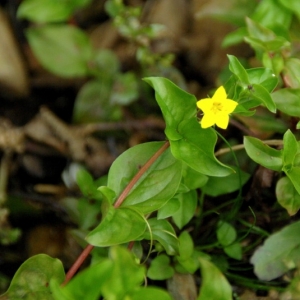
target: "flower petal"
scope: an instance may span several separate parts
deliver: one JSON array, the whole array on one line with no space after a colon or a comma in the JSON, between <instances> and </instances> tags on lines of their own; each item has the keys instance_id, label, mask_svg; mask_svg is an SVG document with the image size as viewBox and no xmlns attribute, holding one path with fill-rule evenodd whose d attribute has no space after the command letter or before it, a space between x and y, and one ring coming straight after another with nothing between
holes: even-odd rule
<instances>
[{"instance_id":1,"label":"flower petal","mask_svg":"<svg viewBox=\"0 0 300 300\"><path fill-rule=\"evenodd\" d=\"M227 97L227 95L224 87L222 86L220 86L216 91L213 96L212 99L215 101L224 101Z\"/></svg>"},{"instance_id":2,"label":"flower petal","mask_svg":"<svg viewBox=\"0 0 300 300\"><path fill-rule=\"evenodd\" d=\"M238 104L236 101L229 99L227 99L223 101L223 112L228 113L228 114L233 112Z\"/></svg>"},{"instance_id":3,"label":"flower petal","mask_svg":"<svg viewBox=\"0 0 300 300\"><path fill-rule=\"evenodd\" d=\"M200 123L202 128L207 128L212 126L216 123L215 119L215 115L210 113L208 113L204 115Z\"/></svg>"},{"instance_id":4,"label":"flower petal","mask_svg":"<svg viewBox=\"0 0 300 300\"><path fill-rule=\"evenodd\" d=\"M216 125L221 128L224 129L226 129L228 127L229 121L229 115L227 114L218 114L217 118L216 119Z\"/></svg>"},{"instance_id":5,"label":"flower petal","mask_svg":"<svg viewBox=\"0 0 300 300\"><path fill-rule=\"evenodd\" d=\"M211 110L213 103L212 99L210 98L204 98L206 99L202 99L197 102L197 107L199 108L205 113L209 112Z\"/></svg>"}]
</instances>

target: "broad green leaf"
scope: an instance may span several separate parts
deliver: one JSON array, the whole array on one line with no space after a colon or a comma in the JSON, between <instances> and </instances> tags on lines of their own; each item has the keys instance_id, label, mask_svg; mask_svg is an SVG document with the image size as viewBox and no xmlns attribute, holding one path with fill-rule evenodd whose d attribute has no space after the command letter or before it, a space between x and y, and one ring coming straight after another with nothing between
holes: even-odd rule
<instances>
[{"instance_id":1,"label":"broad green leaf","mask_svg":"<svg viewBox=\"0 0 300 300\"><path fill-rule=\"evenodd\" d=\"M126 299L125 295L132 293L138 287L143 283L146 273L144 266L137 264L134 256L128 249L121 247L113 247L110 249L109 256L113 263L113 268L111 276L107 278L103 285L102 290L104 300L105 299Z\"/></svg>"},{"instance_id":2,"label":"broad green leaf","mask_svg":"<svg viewBox=\"0 0 300 300\"><path fill-rule=\"evenodd\" d=\"M250 84L250 83L247 71L245 69L236 57L232 55L227 55L230 63L229 64L229 68L231 72L237 76L240 81L244 84Z\"/></svg>"},{"instance_id":3,"label":"broad green leaf","mask_svg":"<svg viewBox=\"0 0 300 300\"><path fill-rule=\"evenodd\" d=\"M151 234L147 230L141 238L150 240L152 239L157 241L163 246L165 250L168 255L174 255L179 253L179 242L175 232L173 228L170 223L166 220L157 220L156 218L152 218L148 220L148 225L150 226L151 230Z\"/></svg>"},{"instance_id":4,"label":"broad green leaf","mask_svg":"<svg viewBox=\"0 0 300 300\"><path fill-rule=\"evenodd\" d=\"M164 290L156 287L152 287L150 286L148 287L141 287L141 288L136 290L131 294L130 295L130 299L133 300L142 300L140 299L147 300L151 300L155 299L160 300L172 300L170 295Z\"/></svg>"},{"instance_id":5,"label":"broad green leaf","mask_svg":"<svg viewBox=\"0 0 300 300\"><path fill-rule=\"evenodd\" d=\"M244 143L245 149L249 157L257 163L265 167L275 171L281 171L282 167L283 167L282 152L279 150L274 149L266 145L261 141L258 139L251 137L244 137Z\"/></svg>"},{"instance_id":6,"label":"broad green leaf","mask_svg":"<svg viewBox=\"0 0 300 300\"><path fill-rule=\"evenodd\" d=\"M224 251L228 256L237 260L241 260L242 258L242 248L240 244L241 243L236 242L232 244L223 248Z\"/></svg>"},{"instance_id":7,"label":"broad green leaf","mask_svg":"<svg viewBox=\"0 0 300 300\"><path fill-rule=\"evenodd\" d=\"M299 235L300 225L300 221L299 221L285 227L281 230L273 234L267 238L263 245L256 250L251 258L251 262L254 266L254 271L260 280L271 280L281 276L288 271L296 267L300 262L300 242Z\"/></svg>"},{"instance_id":8,"label":"broad green leaf","mask_svg":"<svg viewBox=\"0 0 300 300\"><path fill-rule=\"evenodd\" d=\"M70 300L83 299L96 300L100 298L101 294L101 290L104 283L112 276L114 265L112 261L108 259L106 259L100 263L97 263L85 269L81 272L76 275L66 286L60 286L54 283L54 281L50 282L50 287L53 294L55 300Z\"/></svg>"},{"instance_id":9,"label":"broad green leaf","mask_svg":"<svg viewBox=\"0 0 300 300\"><path fill-rule=\"evenodd\" d=\"M283 89L280 89L272 93L272 97L278 109L284 113L290 116L300 117L300 89L296 89L287 88Z\"/></svg>"},{"instance_id":10,"label":"broad green leaf","mask_svg":"<svg viewBox=\"0 0 300 300\"><path fill-rule=\"evenodd\" d=\"M197 299L198 300L216 299L221 300L232 300L232 290L230 285L225 277L215 265L211 262L204 258L200 257L199 258L201 268L202 282L199 295Z\"/></svg>"},{"instance_id":11,"label":"broad green leaf","mask_svg":"<svg viewBox=\"0 0 300 300\"><path fill-rule=\"evenodd\" d=\"M180 258L181 260L185 260L191 257L194 251L194 245L193 240L190 235L187 231L184 231L180 234L179 239L179 252Z\"/></svg>"},{"instance_id":12,"label":"broad green leaf","mask_svg":"<svg viewBox=\"0 0 300 300\"><path fill-rule=\"evenodd\" d=\"M289 178L293 184L297 192L300 194L300 180L299 182L300 174L300 167L292 167L289 171L284 170L286 174Z\"/></svg>"},{"instance_id":13,"label":"broad green leaf","mask_svg":"<svg viewBox=\"0 0 300 300\"><path fill-rule=\"evenodd\" d=\"M177 197L173 197L175 198L170 199L165 205L158 210L157 218L160 219L164 219L171 216L180 208L181 204Z\"/></svg>"},{"instance_id":14,"label":"broad green leaf","mask_svg":"<svg viewBox=\"0 0 300 300\"><path fill-rule=\"evenodd\" d=\"M181 229L191 220L195 213L196 208L197 204L197 194L195 190L191 190L190 192L180 194L176 196L179 201L180 205L180 207L172 216L172 218L175 224Z\"/></svg>"},{"instance_id":15,"label":"broad green leaf","mask_svg":"<svg viewBox=\"0 0 300 300\"><path fill-rule=\"evenodd\" d=\"M111 207L99 225L95 229L90 232L86 238L87 242L95 246L104 247L126 243L137 239L144 233L147 227L145 219L139 213L134 210L130 208L123 207L116 209Z\"/></svg>"},{"instance_id":16,"label":"broad green leaf","mask_svg":"<svg viewBox=\"0 0 300 300\"><path fill-rule=\"evenodd\" d=\"M66 77L81 77L89 74L89 63L92 58L92 48L88 37L85 32L73 26L65 25L46 25L48 26L37 27L33 27L26 30L26 36L33 51L37 58L45 68L59 76Z\"/></svg>"},{"instance_id":17,"label":"broad green leaf","mask_svg":"<svg viewBox=\"0 0 300 300\"><path fill-rule=\"evenodd\" d=\"M66 0L23 0L18 8L17 14L18 18L25 18L31 21L40 23L64 21L68 19L75 10L88 4L92 1L90 0L74 0L70 1Z\"/></svg>"},{"instance_id":18,"label":"broad green leaf","mask_svg":"<svg viewBox=\"0 0 300 300\"><path fill-rule=\"evenodd\" d=\"M235 173L231 174L228 176L220 178L221 177L209 177L207 184L202 188L204 189L205 193L211 196L216 197L223 194L227 194L233 192L237 190L247 182L251 175L241 170L239 171L241 176L241 182L240 182L238 170L236 167L232 167L235 171Z\"/></svg>"},{"instance_id":19,"label":"broad green leaf","mask_svg":"<svg viewBox=\"0 0 300 300\"><path fill-rule=\"evenodd\" d=\"M241 43L244 41L244 37L248 34L247 28L245 27L241 27L233 31L226 35L222 42L222 44L221 46L225 48Z\"/></svg>"},{"instance_id":20,"label":"broad green leaf","mask_svg":"<svg viewBox=\"0 0 300 300\"><path fill-rule=\"evenodd\" d=\"M222 177L231 174L232 170L217 160L214 155L214 148L217 140L217 136L215 132L212 128L202 129L198 122L195 118L188 120L181 123L178 129L182 136L182 139L174 141L171 140L170 143L172 154L179 160L183 161L190 167L196 171L205 175Z\"/></svg>"},{"instance_id":21,"label":"broad green leaf","mask_svg":"<svg viewBox=\"0 0 300 300\"><path fill-rule=\"evenodd\" d=\"M167 255L163 254L161 254L153 259L149 268L147 272L147 276L151 279L156 280L164 280L172 277L174 273L174 269L171 267L170 263L170 259Z\"/></svg>"},{"instance_id":22,"label":"broad green leaf","mask_svg":"<svg viewBox=\"0 0 300 300\"><path fill-rule=\"evenodd\" d=\"M289 171L292 167L296 155L298 150L298 144L296 139L292 132L289 130L284 134L283 139L284 146L282 155L284 164L283 169L285 171Z\"/></svg>"},{"instance_id":23,"label":"broad green leaf","mask_svg":"<svg viewBox=\"0 0 300 300\"><path fill-rule=\"evenodd\" d=\"M6 299L22 299L26 300L37 299L52 300L53 298L49 285L50 281L54 279L55 280L60 283L62 283L65 277L64 269L62 264L60 260L52 258L47 255L43 254L38 254L26 260L19 268L15 274L8 289L6 293L1 296L1 298Z\"/></svg>"},{"instance_id":24,"label":"broad green leaf","mask_svg":"<svg viewBox=\"0 0 300 300\"><path fill-rule=\"evenodd\" d=\"M270 94L267 90L266 88L265 88L261 85L256 84L252 84L253 89L251 91L252 97L256 98L257 99L267 107L271 112L275 113L276 111L276 106Z\"/></svg>"},{"instance_id":25,"label":"broad green leaf","mask_svg":"<svg viewBox=\"0 0 300 300\"><path fill-rule=\"evenodd\" d=\"M155 91L156 99L159 105L164 117L166 123L166 127L165 132L169 140L174 141L178 140L182 138L182 136L179 130L179 126L184 120L188 120L196 117L196 103L197 99L192 95L186 92L167 79L160 77L150 77L143 79L152 86Z\"/></svg>"},{"instance_id":26,"label":"broad green leaf","mask_svg":"<svg viewBox=\"0 0 300 300\"><path fill-rule=\"evenodd\" d=\"M235 241L237 236L235 228L230 224L227 222L223 221L219 221L218 224L216 232L218 241L222 246L227 246L231 244Z\"/></svg>"},{"instance_id":27,"label":"broad green leaf","mask_svg":"<svg viewBox=\"0 0 300 300\"><path fill-rule=\"evenodd\" d=\"M271 69L267 68L252 68L246 70L251 84L257 84L262 86L270 93L274 90L278 83L278 79L277 77Z\"/></svg>"},{"instance_id":28,"label":"broad green leaf","mask_svg":"<svg viewBox=\"0 0 300 300\"><path fill-rule=\"evenodd\" d=\"M204 186L207 182L208 181L208 177L196 171L192 168L184 164L183 167L183 182L190 190L200 188Z\"/></svg>"},{"instance_id":29,"label":"broad green leaf","mask_svg":"<svg viewBox=\"0 0 300 300\"><path fill-rule=\"evenodd\" d=\"M287 210L287 211L291 216L296 214L300 208L300 194L295 190L294 186L288 177L283 177L278 180L278 181L276 185L276 195L278 203Z\"/></svg>"},{"instance_id":30,"label":"broad green leaf","mask_svg":"<svg viewBox=\"0 0 300 300\"><path fill-rule=\"evenodd\" d=\"M164 205L167 201L173 197L177 190L181 181L182 163L174 158L169 148L160 155L133 187L123 203L121 207L129 206L133 206L143 213L149 213L158 209ZM140 144L129 149L122 154L115 160L110 169L108 177L108 187L115 191L117 196L119 196L129 182L136 174L143 165L163 146L163 142L149 142L151 143Z\"/></svg>"}]
</instances>

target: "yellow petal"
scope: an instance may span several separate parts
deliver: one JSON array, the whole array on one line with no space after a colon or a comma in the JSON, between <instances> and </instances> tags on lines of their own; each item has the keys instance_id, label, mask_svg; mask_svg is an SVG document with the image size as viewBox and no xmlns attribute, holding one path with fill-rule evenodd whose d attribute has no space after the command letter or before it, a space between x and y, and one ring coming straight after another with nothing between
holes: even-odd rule
<instances>
[{"instance_id":1,"label":"yellow petal","mask_svg":"<svg viewBox=\"0 0 300 300\"><path fill-rule=\"evenodd\" d=\"M217 118L216 119L216 125L221 128L224 129L226 129L228 127L229 121L229 116L226 114L218 114Z\"/></svg>"},{"instance_id":2,"label":"yellow petal","mask_svg":"<svg viewBox=\"0 0 300 300\"><path fill-rule=\"evenodd\" d=\"M200 124L201 124L202 129L203 128L207 128L212 126L216 123L215 116L216 115L212 114L207 113L209 114L205 114L202 119Z\"/></svg>"},{"instance_id":3,"label":"yellow petal","mask_svg":"<svg viewBox=\"0 0 300 300\"><path fill-rule=\"evenodd\" d=\"M216 91L213 96L212 99L215 101L224 101L227 97L227 95L224 87L222 86L220 86Z\"/></svg>"},{"instance_id":4,"label":"yellow petal","mask_svg":"<svg viewBox=\"0 0 300 300\"><path fill-rule=\"evenodd\" d=\"M223 111L228 114L233 112L238 104L236 101L229 99L227 99L223 101Z\"/></svg>"},{"instance_id":5,"label":"yellow petal","mask_svg":"<svg viewBox=\"0 0 300 300\"><path fill-rule=\"evenodd\" d=\"M204 98L206 99L202 99L197 102L197 107L199 108L205 113L210 111L212 107L213 103L211 98Z\"/></svg>"}]
</instances>

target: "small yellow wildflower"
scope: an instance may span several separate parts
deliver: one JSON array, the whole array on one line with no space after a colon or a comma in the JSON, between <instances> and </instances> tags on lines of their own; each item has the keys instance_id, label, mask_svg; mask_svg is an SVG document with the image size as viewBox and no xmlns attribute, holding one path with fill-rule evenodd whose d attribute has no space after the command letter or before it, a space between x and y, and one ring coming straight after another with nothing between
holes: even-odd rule
<instances>
[{"instance_id":1,"label":"small yellow wildflower","mask_svg":"<svg viewBox=\"0 0 300 300\"><path fill-rule=\"evenodd\" d=\"M219 128L225 129L228 127L229 119L229 114L233 112L238 104L235 100L227 99L227 95L225 90L223 86L220 86L216 91L212 98L208 98L202 99L197 102L197 107L203 111L204 115L200 123L202 128L207 128L212 126L216 124Z\"/></svg>"}]
</instances>

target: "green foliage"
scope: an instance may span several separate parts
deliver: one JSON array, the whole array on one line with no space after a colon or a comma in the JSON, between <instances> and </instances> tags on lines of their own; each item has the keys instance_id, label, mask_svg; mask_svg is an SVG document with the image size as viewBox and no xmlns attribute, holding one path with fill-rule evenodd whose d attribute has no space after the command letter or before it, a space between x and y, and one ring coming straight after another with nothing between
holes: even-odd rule
<instances>
[{"instance_id":1,"label":"green foliage","mask_svg":"<svg viewBox=\"0 0 300 300\"><path fill-rule=\"evenodd\" d=\"M299 1L263 0L250 2L241 10L249 12L245 20L239 12L232 22L241 26L225 38L224 46L244 41L255 51L255 68L228 54L229 77L224 85L228 98L239 103L230 117L239 122L236 130L253 131L253 136L244 136L242 131L243 143L232 147L231 152L244 148L243 154L217 159L215 153L219 140L215 128L202 129L200 125L196 97L166 78L159 76L144 79L152 88L166 125L165 132L168 142L149 142L135 146L123 152L110 167L107 181L100 184L85 170L77 172L77 182L82 194L81 199L65 198L62 204L75 224L82 243L96 246L91 265L77 275L65 286L61 286L64 276L61 263L42 254L29 259L18 270L8 290L0 299L14 298L31 299L33 295L45 299L125 299L171 299L166 291L152 287L142 287L146 276L154 280L167 280L177 272L193 274L199 269L201 273L201 284L198 299L232 300L232 289L228 280L236 278L229 273L232 261L241 263L248 258L244 254L256 245L243 245L245 237L252 234L260 234L258 242L268 233L255 225L256 215L251 207L247 220L238 219L237 215L243 199L242 188L253 175L258 177L249 166L251 160L269 170L276 188L276 198L281 207L291 216L296 214L300 208L300 144L298 135L300 111L300 62L292 26L299 28ZM19 6L18 17L44 24L26 29L26 36L33 52L44 68L61 77L80 77L89 79L79 91L74 107L73 121L81 123L122 120L124 106L131 105L139 97L137 75L133 72L124 72L117 56L109 50L96 51L92 46L87 35L78 27L63 24L76 10L91 2L87 0L76 1L26 0ZM105 1L106 11L113 21L120 34L136 46L136 56L141 68L137 74L149 74L170 68L173 56L153 53L149 45L162 28L155 24L145 25L140 22L141 10L137 7L128 7L120 0ZM295 222L268 237L263 246L257 249L251 259L255 273L260 280L272 280L299 266L299 222ZM295 287L300 281L296 276L287 291L296 294ZM263 141L260 136L274 136L279 140ZM222 19L230 20L231 12L226 12ZM136 257L122 246L132 247ZM146 257L145 266L139 262ZM238 191L238 197L231 196ZM211 257L202 251L207 250ZM203 236L198 235L199 228Z\"/></svg>"},{"instance_id":2,"label":"green foliage","mask_svg":"<svg viewBox=\"0 0 300 300\"><path fill-rule=\"evenodd\" d=\"M60 260L52 258L48 256L43 254L39 254L30 258L23 263L15 274L8 289L6 293L1 296L0 295L0 299L47 299L51 300L53 299L51 291L49 285L52 280L56 280L60 284L64 279L65 275L63 266Z\"/></svg>"}]
</instances>

